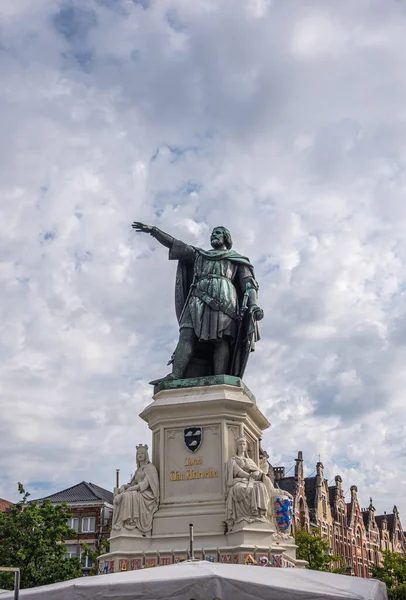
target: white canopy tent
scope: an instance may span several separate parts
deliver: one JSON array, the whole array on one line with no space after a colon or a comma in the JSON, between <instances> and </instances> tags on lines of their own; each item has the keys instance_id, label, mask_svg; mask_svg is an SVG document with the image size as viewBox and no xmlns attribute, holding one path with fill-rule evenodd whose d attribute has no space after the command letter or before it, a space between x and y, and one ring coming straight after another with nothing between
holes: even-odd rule
<instances>
[{"instance_id":1,"label":"white canopy tent","mask_svg":"<svg viewBox=\"0 0 406 600\"><path fill-rule=\"evenodd\" d=\"M25 600L172 600L265 600L316 600L324 598L328 600L387 600L386 586L382 582L303 569L274 568L213 563L202 561L185 562L168 566L77 579L57 584L24 590L20 591L20 597ZM13 598L11 593L1 597L5 600Z\"/></svg>"}]
</instances>

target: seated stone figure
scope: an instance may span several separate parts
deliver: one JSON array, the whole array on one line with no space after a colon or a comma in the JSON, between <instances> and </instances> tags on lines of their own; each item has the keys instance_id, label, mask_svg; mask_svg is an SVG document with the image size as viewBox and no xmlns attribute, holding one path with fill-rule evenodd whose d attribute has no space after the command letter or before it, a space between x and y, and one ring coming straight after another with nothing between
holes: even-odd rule
<instances>
[{"instance_id":1,"label":"seated stone figure","mask_svg":"<svg viewBox=\"0 0 406 600\"><path fill-rule=\"evenodd\" d=\"M226 500L227 524L230 529L237 523L243 521L251 522L258 521L266 522L272 520L272 510L271 501L274 494L274 489L272 483L269 478L251 458L247 455L247 442L245 438L241 437L236 440L236 454L230 458L227 464L226 474L227 496Z\"/></svg>"},{"instance_id":2,"label":"seated stone figure","mask_svg":"<svg viewBox=\"0 0 406 600\"><path fill-rule=\"evenodd\" d=\"M158 508L159 500L159 483L157 470L154 465L150 462L148 454L148 446L140 444L136 448L137 471L129 483L122 486L115 492L114 501L113 521L112 526L113 530L119 530L123 528L130 530L138 529L143 536L150 535L152 530L152 525L153 515Z\"/></svg>"}]
</instances>

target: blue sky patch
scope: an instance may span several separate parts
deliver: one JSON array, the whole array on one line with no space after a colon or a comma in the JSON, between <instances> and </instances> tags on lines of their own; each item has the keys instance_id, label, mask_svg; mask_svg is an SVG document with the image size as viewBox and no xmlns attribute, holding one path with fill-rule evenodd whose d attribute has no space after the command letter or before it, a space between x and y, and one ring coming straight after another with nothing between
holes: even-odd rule
<instances>
[{"instance_id":1,"label":"blue sky patch","mask_svg":"<svg viewBox=\"0 0 406 600\"><path fill-rule=\"evenodd\" d=\"M63 68L75 68L79 67L82 71L89 72L92 70L93 64L93 52L84 50L82 51L72 51L60 53L63 60Z\"/></svg>"},{"instance_id":2,"label":"blue sky patch","mask_svg":"<svg viewBox=\"0 0 406 600\"><path fill-rule=\"evenodd\" d=\"M172 11L168 11L166 15L166 19L172 29L178 32L183 32L186 28L186 27L182 22L180 19L177 11L171 10Z\"/></svg>"},{"instance_id":3,"label":"blue sky patch","mask_svg":"<svg viewBox=\"0 0 406 600\"><path fill-rule=\"evenodd\" d=\"M203 186L201 183L194 181L187 181L180 189L179 191L184 194L188 195L194 192L198 193L202 190Z\"/></svg>"},{"instance_id":4,"label":"blue sky patch","mask_svg":"<svg viewBox=\"0 0 406 600\"><path fill-rule=\"evenodd\" d=\"M134 4L141 7L146 10L150 7L150 0L133 0Z\"/></svg>"},{"instance_id":5,"label":"blue sky patch","mask_svg":"<svg viewBox=\"0 0 406 600\"><path fill-rule=\"evenodd\" d=\"M69 41L84 40L91 28L95 27L97 25L98 21L95 11L84 9L72 4L67 4L60 9L58 13L54 16L53 21L55 29Z\"/></svg>"},{"instance_id":6,"label":"blue sky patch","mask_svg":"<svg viewBox=\"0 0 406 600\"><path fill-rule=\"evenodd\" d=\"M92 253L90 251L86 251L84 252L75 252L74 256L75 264L75 269L78 270L86 263L91 261L93 257Z\"/></svg>"},{"instance_id":7,"label":"blue sky patch","mask_svg":"<svg viewBox=\"0 0 406 600\"><path fill-rule=\"evenodd\" d=\"M56 238L56 233L53 231L48 231L44 233L43 238L44 241L51 241Z\"/></svg>"}]
</instances>

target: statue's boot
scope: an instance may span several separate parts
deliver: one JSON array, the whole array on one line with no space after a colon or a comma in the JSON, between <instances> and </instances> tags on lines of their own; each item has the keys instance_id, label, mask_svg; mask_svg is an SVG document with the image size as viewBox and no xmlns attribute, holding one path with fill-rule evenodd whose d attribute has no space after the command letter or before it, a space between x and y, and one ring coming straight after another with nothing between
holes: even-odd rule
<instances>
[{"instance_id":1,"label":"statue's boot","mask_svg":"<svg viewBox=\"0 0 406 600\"><path fill-rule=\"evenodd\" d=\"M172 373L169 374L165 376L165 377L150 381L149 384L155 386L159 385L160 383L172 381L178 379L178 377Z\"/></svg>"}]
</instances>

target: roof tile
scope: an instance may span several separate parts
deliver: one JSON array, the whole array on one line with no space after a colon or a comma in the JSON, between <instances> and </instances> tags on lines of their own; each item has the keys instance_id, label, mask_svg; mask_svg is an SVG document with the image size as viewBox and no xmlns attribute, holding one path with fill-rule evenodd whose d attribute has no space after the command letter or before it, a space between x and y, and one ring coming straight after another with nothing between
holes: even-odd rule
<instances>
[{"instance_id":1,"label":"roof tile","mask_svg":"<svg viewBox=\"0 0 406 600\"><path fill-rule=\"evenodd\" d=\"M113 502L113 493L110 491L89 482L82 481L82 482L63 490L37 500L43 500L48 499L53 503L61 503L65 502L69 504L73 502L96 502L105 501L111 503Z\"/></svg>"}]
</instances>

